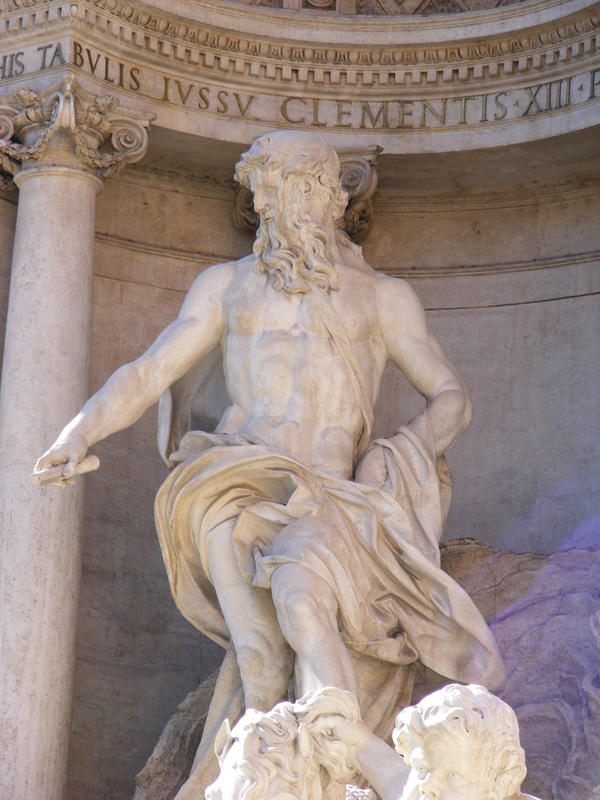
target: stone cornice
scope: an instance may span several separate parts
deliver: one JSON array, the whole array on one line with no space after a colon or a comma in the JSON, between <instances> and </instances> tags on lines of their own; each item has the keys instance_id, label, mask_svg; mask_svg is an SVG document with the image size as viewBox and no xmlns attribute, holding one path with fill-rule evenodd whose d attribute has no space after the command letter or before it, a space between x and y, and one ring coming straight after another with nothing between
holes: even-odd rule
<instances>
[{"instance_id":1,"label":"stone cornice","mask_svg":"<svg viewBox=\"0 0 600 800\"><path fill-rule=\"evenodd\" d=\"M363 46L359 42L344 46L334 45L314 46L287 38L251 37L234 31L182 22L173 16L150 13L143 5L115 0L93 0L81 5L78 17L107 34L142 47L161 60L198 65L203 71L230 76L237 80L258 78L266 83L281 82L306 86L350 85L355 86L389 86L427 83L460 83L475 79L486 79L517 72L521 75L575 59L597 47L596 36L600 29L600 3L594 9L582 11L565 20L549 23L532 30L486 37L471 41L443 43L433 46ZM138 43L132 34L137 27L150 35ZM108 23L111 18L120 20L117 27ZM106 15L103 21L99 11Z\"/></svg>"},{"instance_id":2,"label":"stone cornice","mask_svg":"<svg viewBox=\"0 0 600 800\"><path fill-rule=\"evenodd\" d=\"M150 14L172 16L184 21L192 21L223 30L232 30L264 38L266 30L275 39L285 38L293 30L296 41L356 45L367 38L372 44L384 45L392 41L424 46L432 42L460 40L485 36L491 29L500 34L563 19L595 4L595 0L531 0L517 6L505 6L492 10L467 14L423 17L361 17L315 13L302 13L301 17L293 11L243 5L231 0L155 0L144 7Z\"/></svg>"},{"instance_id":3,"label":"stone cornice","mask_svg":"<svg viewBox=\"0 0 600 800\"><path fill-rule=\"evenodd\" d=\"M157 113L157 125L208 138L247 143L261 132L277 127L302 127L336 135L336 147L362 147L377 142L389 153L416 152L497 146L505 141L527 141L597 124L600 107L600 1L582 6L577 0L530 1L522 14L520 3L490 12L456 15L470 20L459 27L448 18L401 18L385 25L362 25L362 16L320 25L319 31L303 25L262 24L269 36L243 30L252 9L214 0L174 0L165 11L166 0L155 0L154 6L137 0L80 0L67 4L58 0L0 0L6 8L19 3L28 7L0 13L0 77L23 83L36 75L45 87L52 74L74 73L94 90L127 95L127 104ZM255 15L260 17L268 11L261 7ZM427 44L421 43L425 32L430 34Z\"/></svg>"},{"instance_id":4,"label":"stone cornice","mask_svg":"<svg viewBox=\"0 0 600 800\"><path fill-rule=\"evenodd\" d=\"M197 24L138 2L123 0L83 0L68 4L51 0L1 0L6 10L0 16L0 39L13 38L20 32L26 35L60 21L83 25L86 31L99 33L107 42L115 39L137 58L144 55L177 68L193 67L222 78L228 77L238 82L248 80L311 87L346 86L390 88L400 86L457 84L537 73L545 68L564 67L597 49L600 30L600 3L594 3L566 18L544 22L533 29L521 28L522 20L511 6L514 31L445 42L439 25L431 31L439 36L437 43L428 46L359 44L363 37L356 36L357 41L346 46L314 43L282 37L250 36L231 27L227 30L206 24ZM16 3L24 4L20 9L7 10Z\"/></svg>"},{"instance_id":5,"label":"stone cornice","mask_svg":"<svg viewBox=\"0 0 600 800\"><path fill-rule=\"evenodd\" d=\"M566 268L587 265L594 267L600 265L600 251L595 250L563 256L502 262L438 267L400 267L393 269L380 265L372 264L375 269L393 276L411 279L423 279L501 274ZM206 268L214 264L231 260L231 254L208 254L201 251L169 247L135 240L101 232L96 232L96 241L104 245L146 254L156 258L188 262L196 267ZM120 266L119 271L120 280L129 280ZM97 276L114 279L113 275L105 275L98 271ZM183 292L187 291L187 286L178 290Z\"/></svg>"}]
</instances>

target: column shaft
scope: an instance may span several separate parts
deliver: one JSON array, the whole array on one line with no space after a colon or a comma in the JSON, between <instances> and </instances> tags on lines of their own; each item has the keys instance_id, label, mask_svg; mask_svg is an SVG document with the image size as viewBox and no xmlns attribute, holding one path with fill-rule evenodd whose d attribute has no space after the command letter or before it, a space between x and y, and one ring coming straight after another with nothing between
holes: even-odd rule
<instances>
[{"instance_id":1,"label":"column shaft","mask_svg":"<svg viewBox=\"0 0 600 800\"><path fill-rule=\"evenodd\" d=\"M95 195L102 184L95 176L79 168L42 165L23 170L16 178L20 191L13 256L0 405L0 692L0 796L14 800L62 800L65 792L68 741L71 710L80 570L80 545L83 510L82 484L62 490L57 487L35 488L27 481L36 459L53 441L58 431L79 409L87 396L91 323Z\"/></svg>"}]
</instances>

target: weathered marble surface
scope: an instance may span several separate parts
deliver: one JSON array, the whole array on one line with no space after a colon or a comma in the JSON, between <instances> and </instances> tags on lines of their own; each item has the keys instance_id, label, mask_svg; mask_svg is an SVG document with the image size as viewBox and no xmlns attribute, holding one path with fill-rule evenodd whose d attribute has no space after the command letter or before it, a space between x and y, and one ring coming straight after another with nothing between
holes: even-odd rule
<instances>
[{"instance_id":1,"label":"weathered marble surface","mask_svg":"<svg viewBox=\"0 0 600 800\"><path fill-rule=\"evenodd\" d=\"M381 737L389 732L395 711L408 701L416 658L457 680L478 680L494 688L503 680L503 669L493 637L467 595L439 567L438 543L450 500L451 482L444 456L471 420L467 388L429 330L420 303L405 282L377 275L337 227L349 198L340 181L340 158L322 136L281 130L259 138L236 165L236 179L253 193L260 224L252 256L216 266L197 277L177 318L139 359L120 368L81 409L35 466L35 481L66 485L82 467L89 447L133 423L161 396L159 446L172 471L156 497L156 523L173 595L184 617L229 652L228 668L221 671L206 729L190 778L177 797L194 798L216 777L213 743L222 720L237 720L244 708L268 711L279 699L332 685L360 694L365 723ZM372 440L373 406L387 360L397 365L428 404L389 438ZM208 356L222 357L229 402L214 433L203 433L193 421L194 397L202 397Z\"/></svg>"},{"instance_id":2,"label":"weathered marble surface","mask_svg":"<svg viewBox=\"0 0 600 800\"><path fill-rule=\"evenodd\" d=\"M473 540L457 540L442 545L442 558L445 568L469 591L497 637L509 676L500 696L515 709L520 726L521 743L525 750L528 773L522 789L547 800L589 800L600 781L600 680L598 674L600 600L598 596L600 550L578 550L547 556L514 553L485 546ZM166 728L138 783L135 800L171 800L186 769L180 760L171 758L179 750L175 738L187 730L184 714L178 713L172 724ZM413 702L442 684L442 679L422 669L413 696ZM190 719L201 719L207 710L206 692L201 689L186 699ZM153 790L153 776L159 777L160 790Z\"/></svg>"},{"instance_id":3,"label":"weathered marble surface","mask_svg":"<svg viewBox=\"0 0 600 800\"><path fill-rule=\"evenodd\" d=\"M324 797L373 798L374 791L359 789L348 782L361 777L369 783L382 800L420 800L425 797L435 800L514 800L533 797L519 793L526 771L524 751L520 745L518 720L510 706L481 686L449 684L423 698L417 705L406 708L398 714L392 736L396 752L371 732L361 719L359 704L352 693L330 687L308 694L297 702L282 702L266 713L249 709L232 729L225 720L214 742L221 770L218 777L206 791L206 800L276 800L283 797L299 800L320 800Z\"/></svg>"}]
</instances>

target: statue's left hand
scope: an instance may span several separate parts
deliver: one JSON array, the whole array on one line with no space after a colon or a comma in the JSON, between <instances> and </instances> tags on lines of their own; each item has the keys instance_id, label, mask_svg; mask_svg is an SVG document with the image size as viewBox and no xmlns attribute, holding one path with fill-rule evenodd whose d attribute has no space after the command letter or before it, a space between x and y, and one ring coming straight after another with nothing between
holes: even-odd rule
<instances>
[{"instance_id":1,"label":"statue's left hand","mask_svg":"<svg viewBox=\"0 0 600 800\"><path fill-rule=\"evenodd\" d=\"M81 474L98 469L100 462L96 456L86 455L88 447L87 441L79 434L73 432L65 437L61 436L54 445L45 452L38 460L30 477L30 482L36 486L51 484L62 486L72 485L74 475Z\"/></svg>"}]
</instances>

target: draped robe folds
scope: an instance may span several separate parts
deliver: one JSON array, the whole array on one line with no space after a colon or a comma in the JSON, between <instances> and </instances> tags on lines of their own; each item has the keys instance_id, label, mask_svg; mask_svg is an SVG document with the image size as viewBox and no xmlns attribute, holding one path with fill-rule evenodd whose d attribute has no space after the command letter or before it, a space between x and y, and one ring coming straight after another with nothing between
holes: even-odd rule
<instances>
[{"instance_id":1,"label":"draped robe folds","mask_svg":"<svg viewBox=\"0 0 600 800\"><path fill-rule=\"evenodd\" d=\"M397 711L409 702L416 660L455 681L480 683L492 688L504 674L495 640L471 599L440 567L439 542L451 495L450 475L444 457L435 460L432 433L423 426L422 436L404 426L391 440L375 439L368 448L381 448L388 476L380 488L320 472L270 447L239 434L193 431L192 406L196 397L213 393L209 385L221 367L214 353L163 395L159 412L159 448L172 470L157 494L155 509L156 525L173 597L181 613L197 628L227 650L190 779L177 795L177 800L192 800L215 778L218 770L212 742L226 715L232 725L243 711L243 694L234 651L209 573L207 555L209 539L222 524L232 528L233 548L240 571L250 585L269 589L271 576L279 565L297 563L313 571L330 587L338 602L340 632L354 663L361 690L360 702L363 719L378 736L389 739ZM344 351L345 329L325 309L330 334L346 364L368 429L373 407L364 408L365 396L355 362Z\"/></svg>"}]
</instances>

